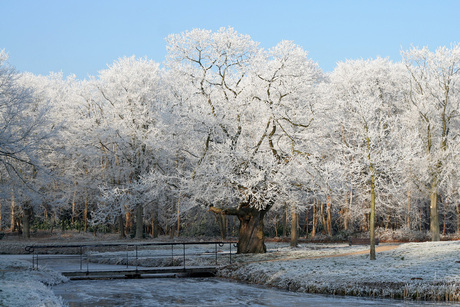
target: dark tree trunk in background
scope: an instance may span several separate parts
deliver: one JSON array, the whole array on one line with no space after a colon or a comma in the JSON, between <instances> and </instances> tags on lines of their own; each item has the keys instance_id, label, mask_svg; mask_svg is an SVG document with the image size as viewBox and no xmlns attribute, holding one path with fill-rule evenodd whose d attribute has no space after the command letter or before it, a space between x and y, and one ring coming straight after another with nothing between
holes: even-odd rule
<instances>
[{"instance_id":1,"label":"dark tree trunk in background","mask_svg":"<svg viewBox=\"0 0 460 307\"><path fill-rule=\"evenodd\" d=\"M25 208L23 210L23 232L22 234L23 238L30 238L30 222L32 214L32 209L30 206L26 205L25 204Z\"/></svg>"},{"instance_id":2,"label":"dark tree trunk in background","mask_svg":"<svg viewBox=\"0 0 460 307\"><path fill-rule=\"evenodd\" d=\"M142 239L143 237L143 233L144 229L143 224L143 209L142 205L137 205L135 209L136 227L135 239Z\"/></svg>"},{"instance_id":3,"label":"dark tree trunk in background","mask_svg":"<svg viewBox=\"0 0 460 307\"><path fill-rule=\"evenodd\" d=\"M298 214L296 211L294 206L292 206L292 211L291 230L291 235L290 246L293 247L297 247L298 245Z\"/></svg>"},{"instance_id":4,"label":"dark tree trunk in background","mask_svg":"<svg viewBox=\"0 0 460 307\"><path fill-rule=\"evenodd\" d=\"M159 235L159 230L158 217L156 212L154 212L152 220L152 230L153 234L152 234L154 238L157 238Z\"/></svg>"},{"instance_id":5,"label":"dark tree trunk in background","mask_svg":"<svg viewBox=\"0 0 460 307\"><path fill-rule=\"evenodd\" d=\"M124 225L123 216L124 215L120 214L117 219L118 219L119 236L120 239L122 239L126 237L125 234Z\"/></svg>"},{"instance_id":6,"label":"dark tree trunk in background","mask_svg":"<svg viewBox=\"0 0 460 307\"><path fill-rule=\"evenodd\" d=\"M227 235L227 225L226 221L227 217L224 215L221 214L216 216L218 221L219 226L221 234L221 238L224 239L226 239Z\"/></svg>"},{"instance_id":7,"label":"dark tree trunk in background","mask_svg":"<svg viewBox=\"0 0 460 307\"><path fill-rule=\"evenodd\" d=\"M282 219L283 227L283 235L281 236L286 237L287 235L287 205L284 205L282 211L283 209L283 215Z\"/></svg>"},{"instance_id":8,"label":"dark tree trunk in background","mask_svg":"<svg viewBox=\"0 0 460 307\"><path fill-rule=\"evenodd\" d=\"M328 196L327 199L328 200L327 205L327 209L326 207L327 212L326 227L328 236L331 237L332 237L332 209L331 196Z\"/></svg>"}]
</instances>

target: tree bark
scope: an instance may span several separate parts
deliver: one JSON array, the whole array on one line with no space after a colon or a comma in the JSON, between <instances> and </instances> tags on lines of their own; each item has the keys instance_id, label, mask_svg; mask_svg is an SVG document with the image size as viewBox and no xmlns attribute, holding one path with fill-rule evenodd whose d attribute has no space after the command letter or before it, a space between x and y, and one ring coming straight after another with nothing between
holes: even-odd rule
<instances>
[{"instance_id":1,"label":"tree bark","mask_svg":"<svg viewBox=\"0 0 460 307\"><path fill-rule=\"evenodd\" d=\"M154 238L157 238L159 234L159 228L158 219L156 211L153 213L152 224L152 230L153 234L152 234Z\"/></svg>"},{"instance_id":2,"label":"tree bark","mask_svg":"<svg viewBox=\"0 0 460 307\"><path fill-rule=\"evenodd\" d=\"M221 234L221 238L224 239L226 239L227 234L226 223L226 216L224 215L218 215L216 216L217 218Z\"/></svg>"},{"instance_id":3,"label":"tree bark","mask_svg":"<svg viewBox=\"0 0 460 307\"><path fill-rule=\"evenodd\" d=\"M71 222L73 225L75 221L76 209L76 205L75 201L76 195L76 191L74 191L72 202L72 211Z\"/></svg>"},{"instance_id":4,"label":"tree bark","mask_svg":"<svg viewBox=\"0 0 460 307\"><path fill-rule=\"evenodd\" d=\"M430 197L430 231L432 235L432 241L440 241L440 234L439 219L437 201L437 191L436 184L432 189Z\"/></svg>"},{"instance_id":5,"label":"tree bark","mask_svg":"<svg viewBox=\"0 0 460 307\"><path fill-rule=\"evenodd\" d=\"M316 200L313 205L313 210L312 223L311 238L314 238L316 234L317 222L317 215Z\"/></svg>"},{"instance_id":6,"label":"tree bark","mask_svg":"<svg viewBox=\"0 0 460 307\"><path fill-rule=\"evenodd\" d=\"M254 208L249 207L245 207L238 209L222 209L213 207L209 207L209 211L219 214L226 215L236 215L240 222L237 252L238 254L257 253L266 253L266 246L264 242L264 225L263 220L265 215L268 210L262 210L260 211Z\"/></svg>"},{"instance_id":7,"label":"tree bark","mask_svg":"<svg viewBox=\"0 0 460 307\"><path fill-rule=\"evenodd\" d=\"M125 230L127 234L131 234L132 233L131 229L132 231L131 223L132 225L131 218L131 214L128 210L125 215Z\"/></svg>"},{"instance_id":8,"label":"tree bark","mask_svg":"<svg viewBox=\"0 0 460 307\"><path fill-rule=\"evenodd\" d=\"M32 214L32 209L30 206L26 205L25 206L23 210L23 232L22 234L23 238L29 239L30 237L30 222Z\"/></svg>"},{"instance_id":9,"label":"tree bark","mask_svg":"<svg viewBox=\"0 0 460 307\"><path fill-rule=\"evenodd\" d=\"M331 201L331 197L329 196L326 198L328 199L327 206L327 218L326 223L327 233L330 238L332 235L332 212L331 205L332 207Z\"/></svg>"},{"instance_id":10,"label":"tree bark","mask_svg":"<svg viewBox=\"0 0 460 307\"><path fill-rule=\"evenodd\" d=\"M444 198L442 202L443 202L444 213L443 216L443 229L442 233L444 237L446 233L447 221L447 210L448 212L447 203L447 199Z\"/></svg>"},{"instance_id":11,"label":"tree bark","mask_svg":"<svg viewBox=\"0 0 460 307\"><path fill-rule=\"evenodd\" d=\"M121 214L117 217L118 221L119 235L120 240L121 239L122 239L126 237L125 235L124 224L123 218L123 214Z\"/></svg>"},{"instance_id":12,"label":"tree bark","mask_svg":"<svg viewBox=\"0 0 460 307\"><path fill-rule=\"evenodd\" d=\"M305 225L305 238L308 238L309 231L308 227L309 221L309 207L307 207L306 210Z\"/></svg>"},{"instance_id":13,"label":"tree bark","mask_svg":"<svg viewBox=\"0 0 460 307\"><path fill-rule=\"evenodd\" d=\"M349 196L349 201L347 203L347 207L345 208L344 221L344 230L347 231L348 231L349 212L349 211L353 203L353 191L350 191Z\"/></svg>"},{"instance_id":14,"label":"tree bark","mask_svg":"<svg viewBox=\"0 0 460 307\"><path fill-rule=\"evenodd\" d=\"M407 192L407 198L408 196L407 203L407 207L406 218L405 220L407 229L410 230L411 228L411 215L410 217L411 211L411 192L409 189Z\"/></svg>"},{"instance_id":15,"label":"tree bark","mask_svg":"<svg viewBox=\"0 0 460 307\"><path fill-rule=\"evenodd\" d=\"M282 219L283 225L283 237L285 238L287 235L287 207L288 206L284 205L282 211L283 209L283 215Z\"/></svg>"},{"instance_id":16,"label":"tree bark","mask_svg":"<svg viewBox=\"0 0 460 307\"><path fill-rule=\"evenodd\" d=\"M366 213L364 213L362 219L362 230L363 232L367 232L368 231L369 215Z\"/></svg>"},{"instance_id":17,"label":"tree bark","mask_svg":"<svg viewBox=\"0 0 460 307\"><path fill-rule=\"evenodd\" d=\"M322 229L322 234L325 235L326 233L326 219L324 209L324 204L325 203L321 202L320 209L320 218Z\"/></svg>"},{"instance_id":18,"label":"tree bark","mask_svg":"<svg viewBox=\"0 0 460 307\"><path fill-rule=\"evenodd\" d=\"M297 247L298 245L298 214L295 209L295 207L296 206L292 205L292 210L291 229L291 235L290 246L293 247Z\"/></svg>"},{"instance_id":19,"label":"tree bark","mask_svg":"<svg viewBox=\"0 0 460 307\"><path fill-rule=\"evenodd\" d=\"M370 235L370 260L376 260L375 247L375 176L371 174L371 192L370 217L369 221ZM372 166L371 168L371 172L373 172Z\"/></svg>"},{"instance_id":20,"label":"tree bark","mask_svg":"<svg viewBox=\"0 0 460 307\"><path fill-rule=\"evenodd\" d=\"M254 209L242 215L237 215L240 222L238 243L237 252L238 254L255 253L266 253L266 246L264 242L264 226L263 219L266 211L259 211Z\"/></svg>"},{"instance_id":21,"label":"tree bark","mask_svg":"<svg viewBox=\"0 0 460 307\"><path fill-rule=\"evenodd\" d=\"M86 196L85 200L85 204L83 216L84 222L84 232L87 232L88 226L88 221L87 217L88 213L88 200Z\"/></svg>"},{"instance_id":22,"label":"tree bark","mask_svg":"<svg viewBox=\"0 0 460 307\"><path fill-rule=\"evenodd\" d=\"M16 208L15 202L15 198L14 194L12 194L11 203L11 220L10 218L11 223L10 228L11 232L14 232L16 227L15 214L15 206Z\"/></svg>"},{"instance_id":23,"label":"tree bark","mask_svg":"<svg viewBox=\"0 0 460 307\"><path fill-rule=\"evenodd\" d=\"M181 198L179 194L179 198L177 202L177 237L181 236L180 235L181 221L180 213L181 215L180 208L180 200Z\"/></svg>"},{"instance_id":24,"label":"tree bark","mask_svg":"<svg viewBox=\"0 0 460 307\"><path fill-rule=\"evenodd\" d=\"M456 215L457 221L457 234L460 234L460 202L457 200L456 210L457 216Z\"/></svg>"},{"instance_id":25,"label":"tree bark","mask_svg":"<svg viewBox=\"0 0 460 307\"><path fill-rule=\"evenodd\" d=\"M135 238L138 239L142 239L143 237L143 209L142 205L136 205L135 209L136 227L136 231Z\"/></svg>"}]
</instances>

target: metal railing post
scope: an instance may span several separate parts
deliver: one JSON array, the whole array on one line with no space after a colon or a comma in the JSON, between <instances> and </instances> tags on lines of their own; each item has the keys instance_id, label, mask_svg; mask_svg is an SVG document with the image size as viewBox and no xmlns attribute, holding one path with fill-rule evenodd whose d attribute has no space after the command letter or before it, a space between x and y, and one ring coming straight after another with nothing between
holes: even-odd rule
<instances>
[{"instance_id":1,"label":"metal railing post","mask_svg":"<svg viewBox=\"0 0 460 307\"><path fill-rule=\"evenodd\" d=\"M80 246L80 272L82 269L83 253L83 248L84 247Z\"/></svg>"},{"instance_id":2,"label":"metal railing post","mask_svg":"<svg viewBox=\"0 0 460 307\"><path fill-rule=\"evenodd\" d=\"M183 243L183 266L185 271L185 269L186 265L185 267L186 254L185 247L185 243Z\"/></svg>"},{"instance_id":3,"label":"metal railing post","mask_svg":"<svg viewBox=\"0 0 460 307\"><path fill-rule=\"evenodd\" d=\"M86 247L86 251L87 257L86 256L87 262L87 275L89 272L89 268L90 254L88 251L88 247Z\"/></svg>"},{"instance_id":4,"label":"metal railing post","mask_svg":"<svg viewBox=\"0 0 460 307\"><path fill-rule=\"evenodd\" d=\"M135 258L136 266L136 274L138 271L138 247L139 246L135 245L135 256L136 260Z\"/></svg>"}]
</instances>

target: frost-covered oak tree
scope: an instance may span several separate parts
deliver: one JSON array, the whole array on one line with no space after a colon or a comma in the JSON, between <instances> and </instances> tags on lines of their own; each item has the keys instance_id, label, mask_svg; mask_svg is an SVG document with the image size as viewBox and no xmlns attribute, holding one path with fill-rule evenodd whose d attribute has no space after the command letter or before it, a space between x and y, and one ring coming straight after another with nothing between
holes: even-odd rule
<instances>
[{"instance_id":1,"label":"frost-covered oak tree","mask_svg":"<svg viewBox=\"0 0 460 307\"><path fill-rule=\"evenodd\" d=\"M305 51L290 42L283 42L268 51L261 50L249 36L240 34L231 28L223 28L216 32L197 29L168 37L168 56L167 67L178 74L190 89L189 96L177 118L193 122L183 125L179 123L176 127L187 127L182 133L189 136L189 141L183 149L191 163L184 194L189 200L207 207L216 214L235 215L240 220L238 253L258 253L265 252L263 221L266 212L283 199L282 186L285 182L279 179L280 170L288 164L292 156L296 154L296 147L311 122L311 93L320 75L317 65L308 59Z\"/></svg>"}]
</instances>

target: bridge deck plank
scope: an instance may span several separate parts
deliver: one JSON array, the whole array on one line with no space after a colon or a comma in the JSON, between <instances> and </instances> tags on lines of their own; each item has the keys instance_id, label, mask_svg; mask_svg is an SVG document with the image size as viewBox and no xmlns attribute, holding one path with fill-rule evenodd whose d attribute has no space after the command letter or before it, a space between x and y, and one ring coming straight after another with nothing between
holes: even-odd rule
<instances>
[{"instance_id":1,"label":"bridge deck plank","mask_svg":"<svg viewBox=\"0 0 460 307\"><path fill-rule=\"evenodd\" d=\"M217 267L213 266L195 266L193 267L158 267L146 268L144 267L136 269L130 268L126 269L108 270L92 270L88 271L84 270L67 271L61 272L64 276L69 277L94 276L112 276L119 275L130 276L146 274L169 274L173 273L194 274L215 274L217 271Z\"/></svg>"}]
</instances>

